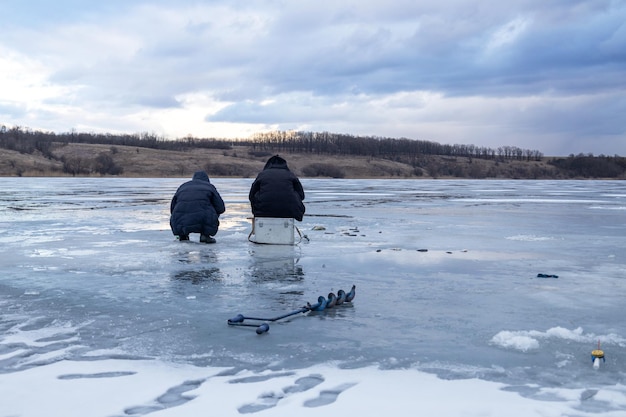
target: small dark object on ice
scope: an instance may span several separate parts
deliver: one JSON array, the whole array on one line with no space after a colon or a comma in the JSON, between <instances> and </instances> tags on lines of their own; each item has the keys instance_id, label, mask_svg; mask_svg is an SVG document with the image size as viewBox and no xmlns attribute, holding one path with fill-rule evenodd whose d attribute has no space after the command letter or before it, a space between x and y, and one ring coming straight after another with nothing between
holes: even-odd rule
<instances>
[{"instance_id":1,"label":"small dark object on ice","mask_svg":"<svg viewBox=\"0 0 626 417\"><path fill-rule=\"evenodd\" d=\"M537 273L537 278L558 278L558 275L548 274L539 273L538 275Z\"/></svg>"}]
</instances>

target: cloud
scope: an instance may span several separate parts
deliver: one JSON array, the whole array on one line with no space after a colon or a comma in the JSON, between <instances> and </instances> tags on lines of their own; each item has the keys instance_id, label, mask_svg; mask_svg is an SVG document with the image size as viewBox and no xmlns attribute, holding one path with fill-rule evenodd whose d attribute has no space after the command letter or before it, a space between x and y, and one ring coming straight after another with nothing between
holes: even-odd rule
<instances>
[{"instance_id":1,"label":"cloud","mask_svg":"<svg viewBox=\"0 0 626 417\"><path fill-rule=\"evenodd\" d=\"M385 1L358 2L302 1L291 4L268 1L235 3L223 1L200 3L190 1L114 2L28 2L31 7L9 0L0 7L6 27L0 45L4 58L0 88L12 92L0 99L1 116L11 123L59 131L82 125L88 130L156 131L167 136L233 136L254 133L254 129L299 129L397 137L422 138L439 142L510 145L566 154L600 150L626 154L623 119L626 63L626 5L608 0L555 2L515 1L509 2L444 0L434 3L400 0L391 7Z\"/></svg>"},{"instance_id":2,"label":"cloud","mask_svg":"<svg viewBox=\"0 0 626 417\"><path fill-rule=\"evenodd\" d=\"M519 18L515 18L515 19L507 23L495 31L490 37L486 46L487 53L492 53L515 42L526 30L527 26L531 23L527 19Z\"/></svg>"}]
</instances>

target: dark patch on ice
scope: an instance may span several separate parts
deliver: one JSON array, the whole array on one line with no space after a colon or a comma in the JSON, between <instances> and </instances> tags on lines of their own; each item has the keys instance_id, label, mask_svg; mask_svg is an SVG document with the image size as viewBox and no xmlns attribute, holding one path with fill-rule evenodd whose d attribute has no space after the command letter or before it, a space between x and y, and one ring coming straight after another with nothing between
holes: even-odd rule
<instances>
[{"instance_id":1,"label":"dark patch on ice","mask_svg":"<svg viewBox=\"0 0 626 417\"><path fill-rule=\"evenodd\" d=\"M308 400L302 404L306 407L310 407L310 408L323 406L331 404L336 401L339 395L348 389L356 385L356 383L347 383L339 386L334 389L321 391L318 397L314 399Z\"/></svg>"},{"instance_id":2,"label":"dark patch on ice","mask_svg":"<svg viewBox=\"0 0 626 417\"><path fill-rule=\"evenodd\" d=\"M324 378L318 374L313 374L308 376L297 379L293 385L284 388L283 391L287 394L307 391L320 384L324 382Z\"/></svg>"},{"instance_id":3,"label":"dark patch on ice","mask_svg":"<svg viewBox=\"0 0 626 417\"><path fill-rule=\"evenodd\" d=\"M127 415L143 415L155 412L164 409L164 407L154 406L139 406L135 407L128 408L123 412Z\"/></svg>"},{"instance_id":4,"label":"dark patch on ice","mask_svg":"<svg viewBox=\"0 0 626 417\"><path fill-rule=\"evenodd\" d=\"M67 374L58 376L58 379L65 380L83 379L100 378L108 378L128 376L136 374L136 372L128 371L122 371L118 372L105 372L89 374Z\"/></svg>"},{"instance_id":5,"label":"dark patch on ice","mask_svg":"<svg viewBox=\"0 0 626 417\"><path fill-rule=\"evenodd\" d=\"M146 356L142 356L130 354L116 354L118 353L113 354L107 353L108 354L83 356L79 358L75 358L72 360L88 361L86 362L92 361L96 361L112 359L117 360L136 360L140 361L145 360L152 360L154 357Z\"/></svg>"},{"instance_id":6,"label":"dark patch on ice","mask_svg":"<svg viewBox=\"0 0 626 417\"><path fill-rule=\"evenodd\" d=\"M18 328L23 331L39 330L52 325L54 323L55 319L51 318L38 318L36 319L31 321Z\"/></svg>"},{"instance_id":7,"label":"dark patch on ice","mask_svg":"<svg viewBox=\"0 0 626 417\"><path fill-rule=\"evenodd\" d=\"M304 291L298 290L293 290L291 291L279 292L279 294L284 295L304 295Z\"/></svg>"},{"instance_id":8,"label":"dark patch on ice","mask_svg":"<svg viewBox=\"0 0 626 417\"><path fill-rule=\"evenodd\" d=\"M513 392L517 393L523 397L528 398L533 398L536 394L540 392L540 388L536 386L522 385L511 385L513 386L503 387L501 391L506 391Z\"/></svg>"},{"instance_id":9,"label":"dark patch on ice","mask_svg":"<svg viewBox=\"0 0 626 417\"><path fill-rule=\"evenodd\" d=\"M171 388L164 394L158 397L157 400L159 403L165 405L169 407L183 404L196 397L182 395L186 392L197 388L202 385L205 380L196 380L194 381L186 381L182 384Z\"/></svg>"},{"instance_id":10,"label":"dark patch on ice","mask_svg":"<svg viewBox=\"0 0 626 417\"><path fill-rule=\"evenodd\" d=\"M270 408L275 407L278 402L285 397L283 393L270 392L260 395L255 403L247 404L242 406L237 410L242 414L247 414L254 413Z\"/></svg>"},{"instance_id":11,"label":"dark patch on ice","mask_svg":"<svg viewBox=\"0 0 626 417\"><path fill-rule=\"evenodd\" d=\"M598 390L592 389L588 389L582 392L580 397L581 401L584 401L593 398L598 392Z\"/></svg>"},{"instance_id":12,"label":"dark patch on ice","mask_svg":"<svg viewBox=\"0 0 626 417\"><path fill-rule=\"evenodd\" d=\"M22 353L22 349L18 346L13 345L11 346L4 345L0 345L0 355L9 355L16 352L18 353ZM0 360L1 364L2 360Z\"/></svg>"},{"instance_id":13,"label":"dark patch on ice","mask_svg":"<svg viewBox=\"0 0 626 417\"><path fill-rule=\"evenodd\" d=\"M182 395L186 392L197 388L205 382L205 380L195 380L193 381L184 381L181 385L175 386L169 389L163 394L156 399L156 403L131 407L124 410L125 415L143 415L181 405L193 400L196 396L188 396Z\"/></svg>"},{"instance_id":14,"label":"dark patch on ice","mask_svg":"<svg viewBox=\"0 0 626 417\"><path fill-rule=\"evenodd\" d=\"M259 396L256 402L241 406L238 410L241 414L246 414L255 413L270 408L275 407L279 401L289 395L307 391L324 382L323 376L318 374L311 374L311 375L299 378L293 384L282 389L282 392L267 392ZM288 375L294 375L292 373ZM274 374L275 376L279 374Z\"/></svg>"},{"instance_id":15,"label":"dark patch on ice","mask_svg":"<svg viewBox=\"0 0 626 417\"><path fill-rule=\"evenodd\" d=\"M349 215L331 214L311 214L307 213L306 216L309 217L322 217L341 218L352 218L354 217Z\"/></svg>"},{"instance_id":16,"label":"dark patch on ice","mask_svg":"<svg viewBox=\"0 0 626 417\"><path fill-rule=\"evenodd\" d=\"M229 368L218 373L216 376L233 376L240 372L242 370L235 368Z\"/></svg>"},{"instance_id":17,"label":"dark patch on ice","mask_svg":"<svg viewBox=\"0 0 626 417\"><path fill-rule=\"evenodd\" d=\"M205 282L218 282L222 281L222 276L221 271L217 268L209 268L205 269L186 271L181 271L177 273L173 276L173 279L179 281L189 282L194 285L201 284Z\"/></svg>"},{"instance_id":18,"label":"dark patch on ice","mask_svg":"<svg viewBox=\"0 0 626 417\"><path fill-rule=\"evenodd\" d=\"M52 342L61 341L68 339L69 339L75 336L75 333L66 333L62 334L58 334L51 336L37 339L35 342L40 343Z\"/></svg>"},{"instance_id":19,"label":"dark patch on ice","mask_svg":"<svg viewBox=\"0 0 626 417\"><path fill-rule=\"evenodd\" d=\"M265 381L275 378L294 375L294 372L284 372L280 373L276 373L268 375L262 375L254 376L239 378L234 379L229 381L229 383L253 383Z\"/></svg>"}]
</instances>

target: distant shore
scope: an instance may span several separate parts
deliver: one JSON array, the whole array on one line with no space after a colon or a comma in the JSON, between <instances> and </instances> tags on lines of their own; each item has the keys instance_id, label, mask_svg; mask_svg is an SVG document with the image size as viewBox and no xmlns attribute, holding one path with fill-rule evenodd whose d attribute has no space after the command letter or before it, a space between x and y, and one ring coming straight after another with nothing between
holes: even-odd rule
<instances>
[{"instance_id":1,"label":"distant shore","mask_svg":"<svg viewBox=\"0 0 626 417\"><path fill-rule=\"evenodd\" d=\"M191 176L196 170L204 170L212 177L237 178L253 178L264 168L265 160L274 153L254 151L247 146L232 146L228 149L199 148L185 151L163 150L133 146L70 143L54 145L47 156L40 152L25 153L4 149L0 155L0 177L60 177L75 176L96 177L100 176L174 178ZM423 155L410 164L399 160L361 156L331 155L309 153L281 152L292 171L302 178L331 178L372 179L383 178L442 179L446 178L487 179L626 179L626 167L615 166L615 161L607 161L595 156L591 161L596 166L600 163L611 164L607 175L600 171L595 172L564 164L570 160L565 157L544 157L539 160L509 160Z\"/></svg>"}]
</instances>

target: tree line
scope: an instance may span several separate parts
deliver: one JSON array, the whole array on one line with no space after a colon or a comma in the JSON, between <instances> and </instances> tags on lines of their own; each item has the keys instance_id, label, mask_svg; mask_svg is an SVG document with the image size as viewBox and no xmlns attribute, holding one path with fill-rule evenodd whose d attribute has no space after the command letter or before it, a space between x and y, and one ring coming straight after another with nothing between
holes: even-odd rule
<instances>
[{"instance_id":1,"label":"tree line","mask_svg":"<svg viewBox=\"0 0 626 417\"><path fill-rule=\"evenodd\" d=\"M617 155L612 157L603 155L597 156L581 154L575 155L571 154L568 158L553 158L548 162L563 172L569 173L570 177L595 178L626 178L626 158Z\"/></svg>"},{"instance_id":2,"label":"tree line","mask_svg":"<svg viewBox=\"0 0 626 417\"><path fill-rule=\"evenodd\" d=\"M417 161L422 155L432 155L486 159L515 160L541 160L544 156L539 150L522 149L514 146L501 146L496 149L472 145L451 144L441 144L436 142L404 138L391 138L372 136L360 136L322 132L293 132L277 131L256 134L247 143L254 148L284 152L310 153L340 155L355 155L397 160L405 162Z\"/></svg>"},{"instance_id":3,"label":"tree line","mask_svg":"<svg viewBox=\"0 0 626 417\"><path fill-rule=\"evenodd\" d=\"M0 147L30 154L36 150L49 156L51 144L84 143L141 147L162 150L186 150L196 148L231 149L234 144L248 146L255 150L277 152L311 153L333 155L346 155L367 156L388 159L415 160L422 155L434 155L488 159L515 160L541 160L543 154L536 150L523 149L513 146L503 146L496 149L471 145L456 144L452 145L428 141L403 138L392 138L369 136L358 136L325 132L278 131L254 134L252 138L241 139L196 138L191 136L170 140L152 133L120 134L79 133L74 131L66 133L43 132L19 127L6 128L3 124L0 128Z\"/></svg>"},{"instance_id":4,"label":"tree line","mask_svg":"<svg viewBox=\"0 0 626 417\"><path fill-rule=\"evenodd\" d=\"M169 140L164 137L147 132L132 134L92 133L80 133L73 130L65 133L46 132L19 127L8 128L4 124L0 128L0 148L13 150L23 153L31 153L35 151L39 151L50 157L50 149L54 143L60 144L77 143L128 146L175 151L202 148L231 149L232 141L222 139L186 137L174 140Z\"/></svg>"},{"instance_id":5,"label":"tree line","mask_svg":"<svg viewBox=\"0 0 626 417\"><path fill-rule=\"evenodd\" d=\"M187 151L199 148L230 150L235 146L248 146L252 154L307 153L320 155L363 156L391 160L408 164L417 169L425 165L429 156L438 156L448 158L467 158L471 164L472 159L491 160L497 163L515 161L540 161L545 157L540 151L509 146L494 148L480 146L457 144L452 145L417 139L362 136L324 132L278 131L257 134L245 139L196 138L189 136L173 140L148 132L132 134L88 133L72 131L64 133L46 132L17 126L8 128L4 124L0 128L0 147L26 154L37 152L50 159L56 159L53 153L54 146L72 143L111 145L113 150L115 145L171 151ZM578 154L563 158L553 158L548 162L565 177L604 178L624 178L626 174L626 158L618 156L598 156ZM96 158L91 169L101 174L118 175L122 173L121 168L116 166L110 154L103 153ZM85 173L88 168L74 161L63 161L65 172L74 175Z\"/></svg>"}]
</instances>

